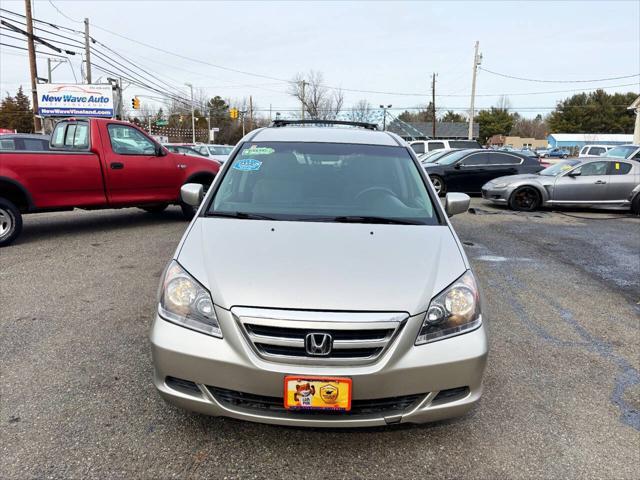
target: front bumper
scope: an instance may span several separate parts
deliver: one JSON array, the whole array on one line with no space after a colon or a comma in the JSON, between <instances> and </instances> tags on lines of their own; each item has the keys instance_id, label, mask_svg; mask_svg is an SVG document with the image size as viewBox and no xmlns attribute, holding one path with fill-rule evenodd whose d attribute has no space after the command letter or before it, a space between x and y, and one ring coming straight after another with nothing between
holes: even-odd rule
<instances>
[{"instance_id":1,"label":"front bumper","mask_svg":"<svg viewBox=\"0 0 640 480\"><path fill-rule=\"evenodd\" d=\"M355 427L376 426L397 423L422 423L463 415L478 401L482 393L482 379L487 357L487 341L484 326L466 334L421 346L413 345L425 314L409 318L405 326L389 348L372 364L353 366L292 365L265 361L252 350L229 311L217 308L218 317L225 339L219 339L195 332L164 320L156 315L150 335L154 367L154 384L164 399L180 407L205 414L279 425L325 427ZM354 413L330 414L286 411L274 404L267 408L269 399L275 404L282 400L284 375L342 376L352 378L354 403L377 402L390 408L366 409ZM232 398L249 398L251 401L233 402L228 400ZM408 398L411 404L401 403Z\"/></svg>"},{"instance_id":2,"label":"front bumper","mask_svg":"<svg viewBox=\"0 0 640 480\"><path fill-rule=\"evenodd\" d=\"M483 199L499 204L508 204L508 190L505 188L499 188L483 187L481 191Z\"/></svg>"}]
</instances>

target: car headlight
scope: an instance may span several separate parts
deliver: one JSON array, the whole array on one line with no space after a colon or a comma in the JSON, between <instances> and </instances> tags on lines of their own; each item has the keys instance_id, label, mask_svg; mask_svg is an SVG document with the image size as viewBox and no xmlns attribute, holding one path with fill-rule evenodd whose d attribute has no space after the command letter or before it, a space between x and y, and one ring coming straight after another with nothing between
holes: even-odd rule
<instances>
[{"instance_id":1,"label":"car headlight","mask_svg":"<svg viewBox=\"0 0 640 480\"><path fill-rule=\"evenodd\" d=\"M496 183L492 184L492 187L495 188L503 188L507 186L509 184L505 182L498 182L500 183Z\"/></svg>"},{"instance_id":2,"label":"car headlight","mask_svg":"<svg viewBox=\"0 0 640 480\"><path fill-rule=\"evenodd\" d=\"M452 284L435 297L431 301L421 328L416 340L415 344L420 345L450 337L478 328L481 323L481 314L478 288L472 272L468 270Z\"/></svg>"},{"instance_id":3,"label":"car headlight","mask_svg":"<svg viewBox=\"0 0 640 480\"><path fill-rule=\"evenodd\" d=\"M158 313L164 319L171 322L202 333L216 337L222 338L222 334L211 297L210 293L183 269L176 261L172 261L167 268L160 287Z\"/></svg>"}]
</instances>

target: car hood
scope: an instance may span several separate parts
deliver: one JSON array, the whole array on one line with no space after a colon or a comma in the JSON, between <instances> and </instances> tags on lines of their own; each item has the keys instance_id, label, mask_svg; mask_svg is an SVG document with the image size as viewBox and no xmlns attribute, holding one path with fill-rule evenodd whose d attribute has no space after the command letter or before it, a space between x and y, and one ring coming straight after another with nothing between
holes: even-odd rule
<instances>
[{"instance_id":1,"label":"car hood","mask_svg":"<svg viewBox=\"0 0 640 480\"><path fill-rule=\"evenodd\" d=\"M374 311L404 311L412 315L425 311L431 298L457 279L468 267L449 226L416 226L270 221L199 217L194 223L185 239L177 257L178 262L211 292L214 303L226 309L237 306L292 309Z\"/></svg>"}]
</instances>

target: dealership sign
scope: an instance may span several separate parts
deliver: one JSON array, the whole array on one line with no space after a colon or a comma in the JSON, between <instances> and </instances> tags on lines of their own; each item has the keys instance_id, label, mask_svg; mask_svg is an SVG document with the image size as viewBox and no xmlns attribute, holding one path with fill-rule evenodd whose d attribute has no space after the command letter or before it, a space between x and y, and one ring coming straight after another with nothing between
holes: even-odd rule
<instances>
[{"instance_id":1,"label":"dealership sign","mask_svg":"<svg viewBox=\"0 0 640 480\"><path fill-rule=\"evenodd\" d=\"M114 111L112 88L110 84L93 85L83 84L37 84L38 104L38 114L42 116L80 116L103 117L113 117Z\"/></svg>"}]
</instances>

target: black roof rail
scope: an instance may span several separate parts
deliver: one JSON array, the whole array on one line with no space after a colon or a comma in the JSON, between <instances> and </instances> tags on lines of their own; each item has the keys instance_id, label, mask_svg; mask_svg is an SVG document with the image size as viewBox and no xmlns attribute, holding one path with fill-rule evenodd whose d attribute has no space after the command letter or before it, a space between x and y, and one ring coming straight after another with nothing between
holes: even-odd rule
<instances>
[{"instance_id":1,"label":"black roof rail","mask_svg":"<svg viewBox=\"0 0 640 480\"><path fill-rule=\"evenodd\" d=\"M289 125L341 125L354 126L363 128L371 130L377 130L377 125L373 123L361 122L346 121L340 120L322 120L318 119L306 120L284 120L281 119L272 121L271 127L281 127Z\"/></svg>"}]
</instances>

